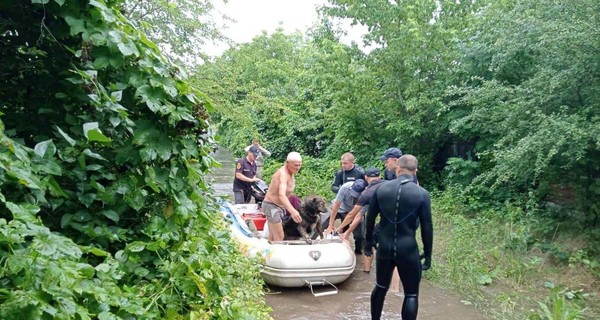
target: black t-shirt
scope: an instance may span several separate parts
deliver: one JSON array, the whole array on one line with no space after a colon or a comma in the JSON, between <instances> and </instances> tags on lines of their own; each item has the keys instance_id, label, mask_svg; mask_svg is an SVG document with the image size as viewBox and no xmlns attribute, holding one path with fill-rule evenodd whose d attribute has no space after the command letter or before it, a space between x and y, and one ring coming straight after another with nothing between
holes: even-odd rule
<instances>
[{"instance_id":1,"label":"black t-shirt","mask_svg":"<svg viewBox=\"0 0 600 320\"><path fill-rule=\"evenodd\" d=\"M255 162L250 162L245 156L236 162L236 173L241 173L248 178L252 178L256 175L257 167ZM242 181L236 177L233 183L233 190L236 191L245 190L249 190L251 186L251 182Z\"/></svg>"},{"instance_id":2,"label":"black t-shirt","mask_svg":"<svg viewBox=\"0 0 600 320\"><path fill-rule=\"evenodd\" d=\"M394 170L391 170L385 169L384 174L384 180L389 181L396 179L396 174Z\"/></svg>"},{"instance_id":3,"label":"black t-shirt","mask_svg":"<svg viewBox=\"0 0 600 320\"><path fill-rule=\"evenodd\" d=\"M375 192L385 181L380 179L379 179L372 181L368 186L362 193L359 198L356 204L363 207L368 206Z\"/></svg>"},{"instance_id":4,"label":"black t-shirt","mask_svg":"<svg viewBox=\"0 0 600 320\"><path fill-rule=\"evenodd\" d=\"M391 170L392 171L385 169L384 176L384 180L388 181L395 180L397 177L395 171ZM418 177L416 176L414 176L414 182L418 184Z\"/></svg>"},{"instance_id":5,"label":"black t-shirt","mask_svg":"<svg viewBox=\"0 0 600 320\"><path fill-rule=\"evenodd\" d=\"M334 181L331 188L332 191L337 194L341 186L345 183L351 181L355 181L358 179L364 179L365 175L364 169L359 166L355 166L351 169L347 171L340 169L336 172L334 177Z\"/></svg>"}]
</instances>

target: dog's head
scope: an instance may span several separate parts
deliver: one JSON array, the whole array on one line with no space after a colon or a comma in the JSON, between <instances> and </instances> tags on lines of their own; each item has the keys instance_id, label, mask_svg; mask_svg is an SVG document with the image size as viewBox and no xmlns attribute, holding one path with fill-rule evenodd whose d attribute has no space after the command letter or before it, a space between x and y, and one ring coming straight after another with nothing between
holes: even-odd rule
<instances>
[{"instance_id":1,"label":"dog's head","mask_svg":"<svg viewBox=\"0 0 600 320\"><path fill-rule=\"evenodd\" d=\"M304 199L303 203L305 210L311 214L318 215L316 214L327 212L326 203L324 199L322 197L318 196L309 196Z\"/></svg>"}]
</instances>

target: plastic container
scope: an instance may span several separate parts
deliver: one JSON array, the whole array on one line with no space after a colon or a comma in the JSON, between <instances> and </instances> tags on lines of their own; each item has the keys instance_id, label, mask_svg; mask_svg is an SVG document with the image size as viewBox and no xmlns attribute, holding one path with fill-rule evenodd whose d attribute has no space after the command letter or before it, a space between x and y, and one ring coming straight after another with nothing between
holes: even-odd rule
<instances>
[{"instance_id":1,"label":"plastic container","mask_svg":"<svg viewBox=\"0 0 600 320\"><path fill-rule=\"evenodd\" d=\"M251 219L255 225L258 231L262 231L266 222L266 218L264 214L259 212L255 213L244 213L242 214L242 218L244 221L248 219Z\"/></svg>"}]
</instances>

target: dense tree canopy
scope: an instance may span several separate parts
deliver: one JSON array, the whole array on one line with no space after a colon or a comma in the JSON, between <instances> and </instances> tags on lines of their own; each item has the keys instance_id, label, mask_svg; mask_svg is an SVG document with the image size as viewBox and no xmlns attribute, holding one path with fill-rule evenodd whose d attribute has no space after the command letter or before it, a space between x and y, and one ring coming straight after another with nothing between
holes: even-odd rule
<instances>
[{"instance_id":1,"label":"dense tree canopy","mask_svg":"<svg viewBox=\"0 0 600 320\"><path fill-rule=\"evenodd\" d=\"M599 186L599 56L599 33L598 2L593 0L565 3L548 0L534 3L527 1L433 1L332 0L323 11L326 19L304 37L277 33L257 37L250 43L231 49L215 62L203 66L196 77L216 100L220 129L230 146L242 146L253 136L261 136L280 157L291 150L335 160L344 152L353 151L361 164L378 164L375 157L388 147L395 146L420 157L422 182L444 188L459 183L468 192L482 196L490 203L516 202L532 210L544 210L547 203L559 204L555 218L577 217L576 221L600 223ZM367 44L376 44L377 48L368 54L339 43L339 33L326 18L346 18L368 27Z\"/></svg>"}]
</instances>

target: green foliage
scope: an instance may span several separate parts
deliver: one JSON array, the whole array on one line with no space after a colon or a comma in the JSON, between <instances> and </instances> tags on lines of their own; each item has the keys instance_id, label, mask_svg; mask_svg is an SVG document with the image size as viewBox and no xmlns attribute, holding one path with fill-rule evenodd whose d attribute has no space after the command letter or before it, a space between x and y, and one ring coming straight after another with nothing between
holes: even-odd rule
<instances>
[{"instance_id":1,"label":"green foliage","mask_svg":"<svg viewBox=\"0 0 600 320\"><path fill-rule=\"evenodd\" d=\"M478 305L484 305L487 313L499 319L522 319L531 315L531 319L553 319L544 316L544 304L548 309L558 308L561 315L581 315L582 309L587 308L587 315L596 315L599 311L593 295L584 291L594 290L593 284L585 285L586 281L593 283L597 273L597 260L589 259L584 250L575 250L565 247L563 239L575 238L575 234L555 239L558 227L554 224L551 233L545 234L545 224L553 220L544 221L539 219L534 215L527 215L517 207L507 207L502 210L491 210L475 206L475 213L473 204L476 200L466 197L463 189L451 188L443 193L436 193L432 202L435 214L434 225L437 240L434 244L434 267L424 276L437 283L449 286L464 294ZM582 288L577 290L553 290L546 302L538 303L548 295L547 288L555 288L554 284L545 279L556 279L564 286ZM560 261L558 252L550 249L539 249L549 245L559 249L567 257ZM546 280L546 287L539 286ZM560 302L561 297L568 300ZM535 307L534 315L530 310Z\"/></svg>"},{"instance_id":2,"label":"green foliage","mask_svg":"<svg viewBox=\"0 0 600 320\"><path fill-rule=\"evenodd\" d=\"M290 150L318 160L305 159L306 186L299 185L299 193L326 190L336 166L334 162L344 152L353 151L359 164L381 165L377 158L385 148L394 146L420 158L419 179L428 189L438 184L445 192L436 206L442 210L444 239L450 239L440 259L448 264L445 270L428 275L478 289L505 283L521 288L541 269L553 264L565 268L570 262L593 274L598 251L600 209L600 85L599 42L589 40L598 38L600 4L593 0L562 2L543 0L535 2L518 0L498 1L426 1L334 0L324 9L325 19L307 35L264 34L251 42L232 49L219 59L200 68L194 79L215 98L218 125L227 146L240 150L255 135L274 152L273 160L282 160ZM339 43L339 32L328 18L347 18L368 28L366 43L377 45L369 54ZM518 294L510 293L499 299L506 309L519 311ZM575 248L562 244L558 239L583 234L582 245Z\"/></svg>"},{"instance_id":3,"label":"green foliage","mask_svg":"<svg viewBox=\"0 0 600 320\"><path fill-rule=\"evenodd\" d=\"M157 47L120 14L112 2L98 1L54 0L25 2L15 1L0 6L10 19L2 20L0 59L0 251L0 318L154 319L158 318L247 319L270 318L262 296L262 282L258 278L258 264L243 257L232 241L218 211L218 204L208 193L203 176L215 162L208 154L213 140L207 132L210 103L203 94L186 83L184 69L168 63Z\"/></svg>"},{"instance_id":4,"label":"green foliage","mask_svg":"<svg viewBox=\"0 0 600 320\"><path fill-rule=\"evenodd\" d=\"M189 66L193 67L208 58L204 50L207 43L224 40L220 27L211 16L215 11L213 2L206 0L180 0L176 1L156 0L131 0L122 2L122 12L132 22L135 27L145 33L152 41L156 43L170 56L182 60Z\"/></svg>"},{"instance_id":5,"label":"green foliage","mask_svg":"<svg viewBox=\"0 0 600 320\"><path fill-rule=\"evenodd\" d=\"M569 320L584 319L586 308L581 306L581 304L577 301L582 299L571 291L561 289L557 287L558 288L553 288L552 292L545 302L538 302L540 311L537 312L530 315L529 320Z\"/></svg>"},{"instance_id":6,"label":"green foliage","mask_svg":"<svg viewBox=\"0 0 600 320\"><path fill-rule=\"evenodd\" d=\"M464 186L468 186L477 175L478 171L477 171L479 164L478 162L470 160L465 160L461 158L457 158L449 158L447 162L447 168L446 166L448 184L458 184Z\"/></svg>"},{"instance_id":7,"label":"green foliage","mask_svg":"<svg viewBox=\"0 0 600 320\"><path fill-rule=\"evenodd\" d=\"M600 133L598 129L600 93L598 71L600 67L597 60L598 43L588 39L597 37L599 27L596 1L583 1L564 4L553 1L543 1L534 4L526 1L509 1L484 9L477 24L470 31L474 36L464 43L465 53L460 64L461 71L469 75L459 88L450 88L449 93L453 98L449 106L456 112L466 112L465 116L455 118L449 127L452 133L470 139L476 139L480 161L481 174L473 181L474 185L491 187L494 192L504 190L499 195L505 199L527 192L532 201L548 200L580 211L575 220L598 223L597 202L589 199L598 199L596 181L599 174L598 152ZM568 199L559 188L573 194Z\"/></svg>"}]
</instances>

